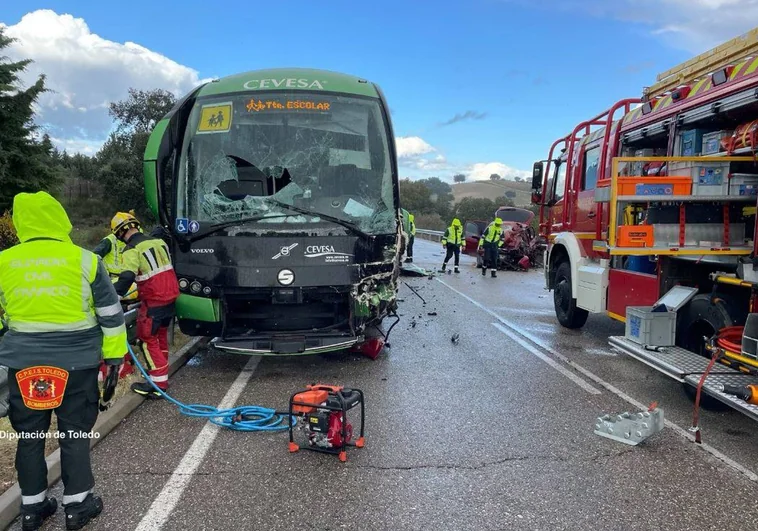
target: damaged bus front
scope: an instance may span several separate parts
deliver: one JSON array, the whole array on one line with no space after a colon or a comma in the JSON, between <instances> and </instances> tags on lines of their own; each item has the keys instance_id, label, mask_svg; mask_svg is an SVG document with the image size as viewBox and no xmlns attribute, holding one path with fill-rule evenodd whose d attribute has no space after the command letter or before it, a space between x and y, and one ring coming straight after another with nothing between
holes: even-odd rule
<instances>
[{"instance_id":1,"label":"damaged bus front","mask_svg":"<svg viewBox=\"0 0 758 531\"><path fill-rule=\"evenodd\" d=\"M351 76L315 70L288 69L251 72L207 83L188 95L155 127L145 153L146 200L168 235L182 294L176 306L180 328L186 335L215 337L216 348L251 354L283 354L314 353L350 347L365 341L387 315L395 313L399 257L402 244L395 145L388 109L377 85Z\"/></svg>"}]
</instances>

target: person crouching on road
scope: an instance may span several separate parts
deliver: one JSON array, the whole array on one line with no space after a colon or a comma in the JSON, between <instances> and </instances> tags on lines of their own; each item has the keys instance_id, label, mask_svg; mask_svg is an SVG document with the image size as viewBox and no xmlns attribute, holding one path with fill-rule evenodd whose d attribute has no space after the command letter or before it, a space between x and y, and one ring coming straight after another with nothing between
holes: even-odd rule
<instances>
[{"instance_id":1,"label":"person crouching on road","mask_svg":"<svg viewBox=\"0 0 758 531\"><path fill-rule=\"evenodd\" d=\"M502 227L502 219L496 218L493 222L488 225L479 241L479 247L483 247L484 251L484 256L482 268L482 275L485 276L488 267L492 269L491 274L492 278L497 278L497 273L499 249L503 244L502 237L503 232Z\"/></svg>"},{"instance_id":2,"label":"person crouching on road","mask_svg":"<svg viewBox=\"0 0 758 531\"><path fill-rule=\"evenodd\" d=\"M463 230L461 222L458 218L454 218L450 226L447 228L441 241L443 247L446 251L446 255L442 267L442 271L445 272L448 261L455 255L454 266L454 272L459 274L459 265L460 253L463 237Z\"/></svg>"},{"instance_id":3,"label":"person crouching on road","mask_svg":"<svg viewBox=\"0 0 758 531\"><path fill-rule=\"evenodd\" d=\"M57 509L57 500L47 496L48 472L45 457L45 437L50 427L53 410L57 417L64 489L62 502L65 509L67 530L80 529L103 511L103 500L93 493L94 481L90 458L91 433L99 411L98 367L103 357L108 365L120 366L127 351L127 337L122 308L105 266L95 254L73 244L69 236L72 226L64 209L58 201L45 192L16 194L13 204L13 223L21 243L0 253L0 304L3 308L7 331L0 342L0 365L8 366L9 416L12 427L20 434L15 461L21 493L22 530L37 530Z\"/></svg>"},{"instance_id":4,"label":"person crouching on road","mask_svg":"<svg viewBox=\"0 0 758 531\"><path fill-rule=\"evenodd\" d=\"M122 255L123 270L115 284L116 292L122 297L136 280L141 302L137 318L137 336L141 343L148 366L148 373L152 382L163 391L168 389L169 348L168 343L168 328L175 314L175 302L179 295L178 281L173 267L168 247L163 240L145 235L141 230L140 222L132 214L119 212L112 219L111 228L114 235L126 244ZM138 382L131 385L131 391L150 398L159 398L163 396L148 382Z\"/></svg>"}]
</instances>

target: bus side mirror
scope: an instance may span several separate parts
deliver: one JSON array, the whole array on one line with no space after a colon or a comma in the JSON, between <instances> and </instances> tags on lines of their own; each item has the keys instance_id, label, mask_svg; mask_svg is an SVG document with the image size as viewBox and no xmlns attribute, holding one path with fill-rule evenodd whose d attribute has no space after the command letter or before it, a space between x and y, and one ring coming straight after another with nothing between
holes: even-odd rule
<instances>
[{"instance_id":1,"label":"bus side mirror","mask_svg":"<svg viewBox=\"0 0 758 531\"><path fill-rule=\"evenodd\" d=\"M535 204L539 204L541 200L544 171L544 166L543 162L536 162L533 166L531 203Z\"/></svg>"}]
</instances>

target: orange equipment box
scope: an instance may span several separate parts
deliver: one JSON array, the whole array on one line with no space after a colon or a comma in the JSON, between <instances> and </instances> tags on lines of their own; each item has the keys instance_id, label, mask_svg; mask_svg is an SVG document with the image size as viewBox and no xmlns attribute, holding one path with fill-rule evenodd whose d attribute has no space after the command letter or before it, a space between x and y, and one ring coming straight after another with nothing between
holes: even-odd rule
<instances>
[{"instance_id":1,"label":"orange equipment box","mask_svg":"<svg viewBox=\"0 0 758 531\"><path fill-rule=\"evenodd\" d=\"M692 181L692 177L678 176L654 176L650 177L636 176L630 177L619 177L617 181L618 185L617 195L625 196L638 195L670 195L674 196L681 195L691 195Z\"/></svg>"},{"instance_id":2,"label":"orange equipment box","mask_svg":"<svg viewBox=\"0 0 758 531\"><path fill-rule=\"evenodd\" d=\"M621 247L652 247L654 244L654 233L653 226L649 225L627 225L618 227L618 245Z\"/></svg>"}]
</instances>

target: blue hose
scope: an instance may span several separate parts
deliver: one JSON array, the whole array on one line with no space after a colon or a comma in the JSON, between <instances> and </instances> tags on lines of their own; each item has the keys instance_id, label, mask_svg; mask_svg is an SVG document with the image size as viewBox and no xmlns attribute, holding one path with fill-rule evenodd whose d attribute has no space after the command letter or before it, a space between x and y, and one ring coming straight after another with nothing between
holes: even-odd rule
<instances>
[{"instance_id":1,"label":"blue hose","mask_svg":"<svg viewBox=\"0 0 758 531\"><path fill-rule=\"evenodd\" d=\"M290 415L287 413L278 413L276 410L259 406L243 406L227 409L219 409L210 405L196 404L185 404L175 399L162 390L153 382L140 362L131 345L127 344L129 353L138 369L149 384L167 400L177 406L180 412L186 416L207 419L212 423L232 430L248 432L274 432L287 430L291 427L284 419ZM290 419L292 427L296 424L296 420L293 415Z\"/></svg>"}]
</instances>

